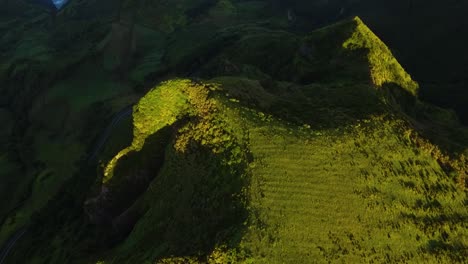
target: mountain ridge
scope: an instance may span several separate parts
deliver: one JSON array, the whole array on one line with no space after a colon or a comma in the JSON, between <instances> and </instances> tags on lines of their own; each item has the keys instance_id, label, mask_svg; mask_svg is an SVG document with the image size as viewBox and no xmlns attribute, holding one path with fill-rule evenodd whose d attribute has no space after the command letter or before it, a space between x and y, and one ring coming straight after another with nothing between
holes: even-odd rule
<instances>
[{"instance_id":1,"label":"mountain ridge","mask_svg":"<svg viewBox=\"0 0 468 264\"><path fill-rule=\"evenodd\" d=\"M4 73L9 93L15 96L15 114L27 112L22 131L16 124L15 136L31 143L14 143L9 158L17 155L28 162L25 170L31 180L19 179L32 187L24 206L4 218L0 238L5 239L24 223L30 223L29 231L19 241L6 260L15 264L27 260L32 263L141 263L145 261L166 263L297 262L304 259L326 262L367 260L381 262L421 261L462 262L466 246L466 201L468 134L451 112L423 103L416 97L417 85L395 59L387 46L358 18L351 18L304 35L290 31L287 15L254 20L262 6L228 0L226 5L206 5L206 16L184 20L186 5L160 24L146 17L136 18L133 32L96 20L91 23L71 19L85 10L71 2L56 19L65 23L59 32L69 31L69 37L60 38L60 46L77 41L77 53L65 58L44 56L44 50L36 50L30 61L42 60L56 67L42 69L58 75L43 84L27 86L32 71L28 61L9 65ZM87 162L86 153L100 133L106 133L105 120L134 103L132 118L118 123L96 157L96 164ZM131 40L130 51L109 42L119 34ZM41 43L47 43L49 35L35 34ZM25 98L30 90L37 91L38 97ZM20 95L14 93L23 86L22 78L27 89ZM240 12L246 24L237 24Z\"/></svg>"},{"instance_id":2,"label":"mountain ridge","mask_svg":"<svg viewBox=\"0 0 468 264\"><path fill-rule=\"evenodd\" d=\"M260 197L272 195L275 197L279 194L275 193L276 192L269 194L271 189L266 189L262 188L259 182L266 180L268 183L268 180L260 178L257 179L255 175L257 170L263 170L263 166L260 166L261 169L257 169L259 165L256 165L256 163L262 163L257 159L259 159L257 151L259 151L264 148L261 144L256 147L252 149L252 144L257 141L260 142L264 142L257 139L256 141L252 141L252 133L257 134L252 132L257 128L246 128L252 126L254 127L259 126L257 122L263 123L261 122L272 123L268 125L259 125L264 128L261 129L265 129L265 127L271 127L267 129L277 126L279 127L272 130L277 132L272 132L270 131L266 133L269 135L275 137L275 135L280 135L286 131L286 136L289 132L289 135L296 135L298 132L297 136L302 137L299 135L306 135L310 133L316 136L321 137L322 133L332 137L336 136L337 137L342 137L338 135L344 132L338 132L342 130L340 128L335 132L321 132L312 130L311 132L308 132L311 126L314 127L314 124L307 124L307 122L298 128L293 128L295 127L294 123L290 123L285 127L281 124L287 120L283 121L277 120L274 113L272 116L267 113L252 111L247 109L245 110L241 110L239 113L235 108L231 110L227 110L231 107L226 106L228 105L237 104L242 104L245 98L241 92L238 96L228 100L226 99L222 99L224 93L227 95L232 95L231 91L233 92L237 89L236 82L232 83L233 80L236 80L236 77L229 77L232 79L225 79L230 81L223 84L223 78L217 78L213 81L218 88L213 89L211 93L216 93L217 90L221 91L221 97L214 95L213 99L208 99L210 100L214 100L211 104L221 106L223 110L210 110L214 113L218 113L225 117L224 118L230 117L230 121L221 126L229 131L228 127L233 125L237 123L238 128L237 130L242 131L248 131L249 137L248 143L244 143L251 150L242 150L242 148L239 149L240 153L245 152L244 156L245 155L253 155L253 160L246 166L251 168L250 173L252 174L249 181L253 182L257 182L258 186L255 185L245 186L246 190L247 193L243 193L242 196L251 197L246 199L248 204L243 206L250 208L250 216L247 217L248 221L243 223L249 231L253 229L257 231L255 231L260 233L256 234L261 236L261 234L268 236L268 232L274 232L272 233L280 232L273 229L268 231L263 231L256 229L256 224L252 225L252 222L255 223L264 221L270 224L277 225L278 223L275 224L271 223L271 216L265 216L265 219L261 218L256 218L256 216L252 216L258 214L257 209L263 214L269 215L270 214L262 211L265 209L262 209L265 205L262 204L266 202ZM251 234L247 231L243 231L247 233L243 235L247 237L240 240L242 241L239 245L235 245L234 248L228 249L233 245L229 246L232 241L228 240L225 242L220 241L216 245L212 252L208 251L206 256L202 255L194 257L186 256L170 258L164 258L157 263L173 263L192 262L196 263L197 261L206 262L212 263L211 262L215 263L220 261L223 262L228 262L232 261L236 262L249 261L265 261L269 263L273 261L281 261L281 259L291 261L296 257L300 257L300 259L304 260L305 252L299 253L294 250L287 254L293 254L284 259L282 255L276 255L279 254L274 252L276 251L266 250L268 243L254 240L250 240L250 236L255 236L254 233ZM160 107L158 108L158 104L162 104L169 109L172 109L172 105L176 106L175 100L173 104L167 104L163 102L167 102L174 96L168 96L168 91L172 90L177 93L178 90L183 89L181 90L187 89L186 92L189 92L191 88L189 87L197 87L198 84L192 83L187 80L180 80L178 81L171 81L161 84L160 86L155 88L151 91L142 99L141 104L147 107L140 106L140 102L135 108L135 111L141 113L138 115L146 115L144 111L149 111L148 118L141 119L141 118L134 117L134 122L136 122L135 127L138 131L138 127L148 129L148 127L153 127L151 119L155 118L155 120L158 120L158 117L166 116L170 121L166 121L169 123L165 123L164 118L158 122L162 122L165 124L171 124L175 122L177 115L179 119L183 120L185 118L180 114L184 112L174 112L168 111L173 114L164 114L159 111L149 110L154 107L157 109L161 109ZM183 153L187 150L181 149L177 146L186 146L191 150L188 155L197 155L198 150L197 143L202 145L199 147L208 146L211 144L209 140L203 139L206 137L210 138L209 134L205 134L204 130L208 131L212 131L211 124L212 126L213 120L208 123L204 123L204 121L197 121L197 118L192 117L188 120L192 119L194 121L188 121L188 125L189 129L183 127L186 125L182 125L182 128L177 128L181 126L176 126L175 130L176 129L180 129L179 136L176 136L174 143L174 151ZM407 140L412 143L409 144L415 144L417 137L409 136L414 133L410 130L402 131L400 132L400 128L404 130L409 128L403 128L408 125L402 125L407 121L401 121L403 120L398 121L398 119L403 117L398 117L397 118L398 114L391 118L392 114L387 115L383 113L383 116L373 116L369 119L365 119L361 121L357 121L357 124L351 125L351 131L355 130L359 131L361 126L368 127L370 128L381 122L385 128L388 126L389 131L384 133L389 133L391 134L396 132L395 137L399 138L405 135ZM130 233L129 238L125 240L124 245L129 243L135 245L141 244L137 241L143 240L147 240L143 238L147 236L149 231L150 233L152 223L156 220L151 218L156 216L149 216L146 214L152 215L157 213L156 209L152 209L152 206L148 204L146 207L150 207L151 209L146 209L146 213L142 216L142 220L136 223L135 230ZM126 253L122 252L118 249L112 252L115 254L125 254L122 256L117 258L117 261L131 261L140 261L137 256L133 256L133 251ZM312 189L305 193L304 190L298 191L296 185L292 185L290 189L284 194L294 197L300 195L297 197L302 197L303 195L307 196L314 192ZM339 256L334 253L330 255L327 255L328 250L332 250L331 248L327 249L330 245L325 246L326 244L318 246L318 247L322 253L320 254L326 254L321 256L329 261L334 258ZM178 174L172 174L171 172L163 170L165 166L164 164L161 170L162 175L158 176L163 178L155 178L156 183L151 183L150 187L155 184L163 184L164 180L165 174L169 173L169 174L173 175L172 178ZM182 143L182 145L178 142L187 142L186 139L179 138L176 137L182 137L184 136L186 132L180 132L183 131L190 131L191 134L188 134L189 137L193 137L194 142L188 143ZM245 252L252 251L252 247L261 247L256 250L258 250L262 247L259 245L263 245L265 252L261 253L259 252L254 253L250 252L251 255ZM162 185L158 187L151 187L156 189L149 193L160 192L164 192L163 190L167 188L171 190L171 187L165 187ZM142 200L138 200L135 204L127 210L139 210L137 208L141 208ZM252 83L250 89L243 91L251 91L255 89L263 90L259 84ZM409 76L406 72L402 72L403 76L401 77L393 75L388 75L394 77L397 81L408 77ZM367 257L374 260L378 259L379 254L374 255L367 253L363 253ZM362 26L357 18L353 19L346 23L356 23L357 27ZM403 259L396 257L398 258L383 259L379 259L382 261L402 261ZM107 165L113 169L115 168L119 169L119 165L114 165L113 160ZM343 258L350 261L354 258L347 258L352 257L344 253ZM292 175L290 180L294 181L295 174L294 170L289 171ZM286 241L289 243L293 243L297 238L292 237ZM349 195L347 199L354 199L352 193L357 192L355 190L347 195ZM259 254L263 256L270 256L265 259L259 258L254 254ZM306 217L308 215L307 211L301 211L302 217ZM283 153L280 159L287 158L289 154ZM279 228L285 228L289 225L287 221L279 226L286 225L285 227L276 227ZM379 83L374 82L370 84L373 85L377 88L379 87ZM362 144L367 144L363 141L360 143L354 143L356 147ZM314 157L313 159L305 157L304 161L314 161ZM177 161L172 160L172 162L175 162L176 166L187 166L179 164ZM365 132L358 132L363 133L362 136L367 137L363 135L365 135L370 132L364 129ZM355 132L348 132L351 137L355 137ZM186 107L178 106L174 109L187 109ZM207 99L203 99L197 104L208 105L202 101ZM197 132L200 128L202 133L200 136L197 136ZM243 111L247 111L240 115L245 117L235 117ZM186 242L177 239L178 243L185 244ZM371 47L367 46L363 44L363 48L373 49ZM134 132L135 137L139 137L136 136L142 134L138 132ZM217 139L218 144L223 144L222 140ZM429 154L430 156L435 154L430 151L425 155ZM121 152L115 157L122 158ZM383 98L374 97L375 100L382 100ZM243 124L238 121L235 121L235 119L243 120ZM217 153L216 148L211 150L213 153ZM265 155L265 159L269 155L273 155L274 154L270 153ZM151 198L147 202L156 200L158 199ZM275 169L281 172L281 166ZM335 27L345 26L342 24L338 24ZM214 129L213 135L219 134ZM225 87L231 85L231 88L227 90ZM193 92L199 91L199 88L195 88ZM182 102L184 101L181 97L180 99L176 101ZM181 188L192 188L188 185ZM107 192L112 192L112 189L106 189ZM166 200L166 203L172 203L171 200ZM154 98L153 94L155 95L159 93L162 93ZM270 141L270 145L278 139ZM423 256L425 257L419 256L427 260L428 256ZM383 106L385 103L385 99L383 104L378 108L382 107L386 108ZM110 180L108 179L104 180L104 184ZM275 188L273 190L277 190L276 183L274 183ZM178 250L175 248L171 248L173 249L168 249L172 252L172 250ZM360 49L356 47L350 50L355 50ZM386 61L390 61L390 63L395 63L391 60L383 60ZM267 173L262 176L268 178ZM371 81L375 81L375 78L370 78ZM439 171L436 175L442 176ZM157 229L151 232L158 233ZM276 240L281 238L277 237L272 239ZM212 135L210 140L216 139L217 137L212 138ZM128 162L125 166L131 166ZM174 251L174 252L168 254L173 254L179 251ZM250 119L248 118L254 118L250 121L246 121ZM391 153L396 153L398 152L388 151ZM396 175L401 174L401 172L397 172ZM281 178L277 178L274 182L277 180L281 180ZM342 151L339 147L338 150L338 152ZM238 136L236 140L241 140ZM286 144L287 147L292 142ZM255 151L255 148L259 148L259 150ZM226 163L231 165L236 163ZM368 93L372 90L366 90ZM389 132L395 129L395 132ZM257 137L261 136L258 134L255 136ZM240 162L246 162L241 159ZM270 166L264 166L265 169ZM395 229L391 232L397 232ZM333 28L331 25L328 29ZM263 91L264 94L269 92ZM375 124L370 126L368 125L374 123ZM395 142L402 140L403 139L399 139ZM285 208L281 210L284 210L289 211ZM289 212L294 215L293 211ZM277 216L274 216L273 219L277 218ZM160 221L165 222L162 218ZM370 75L372 75L372 71L370 71ZM143 100L147 100L144 104ZM234 113L230 113L230 111L234 111ZM191 124L191 122L195 122L195 124ZM137 142L141 142L141 140L137 140ZM397 67L402 67L397 64ZM200 98L205 98L206 95ZM223 104L228 104L224 107ZM205 119L202 116L201 120ZM202 122L198 125L197 122ZM268 130L264 130L263 134L264 133ZM361 256L357 259L361 259L362 255ZM365 32L369 30L366 28ZM239 130L242 126L244 128ZM167 152L167 150L168 146L165 148ZM282 151L276 150L280 153ZM277 201L273 203L277 203L280 201ZM312 215L313 220L315 216ZM278 237L282 235L277 234ZM249 191L251 196L248 195ZM345 89L343 86L341 89ZM163 96L164 93L167 96ZM222 103L223 100L226 103ZM256 119L258 121L252 121ZM150 131L154 131L151 128ZM283 130L284 132L278 132ZM370 133L376 133L375 131ZM198 162L202 162L200 159ZM285 167L287 163L283 165ZM321 166L316 164L315 166ZM302 168L306 170L306 167ZM337 184L335 181L333 184ZM256 191L252 191L253 188ZM341 203L337 201L337 204ZM176 207L181 205L175 205ZM257 208L254 210L251 208ZM171 232L177 232L176 230ZM304 237L307 234L303 234ZM335 245L338 242L334 242ZM176 244L172 246L180 245ZM288 250L291 250L290 246ZM286 250L283 254L286 254ZM455 258L451 260L457 260ZM387 109L383 112L388 111ZM380 188L378 187L372 187L375 188ZM144 194L147 195L152 195L150 194ZM362 30L361 28L357 30ZM356 33L353 33L353 37L354 35ZM379 43L378 45L383 45ZM183 87L188 87L184 89ZM214 122L215 124L219 122ZM370 131L374 130L372 128ZM232 131L237 131L235 129ZM394 171L390 173L395 173ZM223 177L228 177L227 175ZM351 182L347 184L352 184ZM362 190L358 192L363 192ZM187 208L186 210L191 210ZM157 209L158 211L162 209ZM282 243L278 241L277 243ZM399 136L398 133L401 133ZM244 80L246 81L248 82L248 80ZM460 198L462 197L464 196L460 196ZM370 219L367 221L371 221ZM250 232L254 232L254 231L250 231ZM184 252L183 250L180 252ZM372 62L368 63L371 64ZM255 88L253 87L258 86ZM391 105L388 106L392 107ZM212 175L215 176L216 174ZM158 182L163 181L160 183ZM286 245L283 246L287 247ZM306 247L305 245L302 246ZM217 146L216 145L211 146ZM274 202L270 201L268 202ZM342 45L345 46L347 45ZM203 88L206 89L208 88ZM409 92L412 90L408 91ZM215 99L214 98L219 98ZM188 102L190 101L185 101ZM186 111L188 110L183 110ZM238 114L233 114L236 113ZM378 132L381 133L383 132ZM310 140L312 139L307 139ZM361 171L362 173L362 168ZM186 183L189 184L191 183ZM367 183L362 183L365 184ZM368 188L370 187L365 187ZM204 194L207 195L209 194ZM326 194L321 194L324 195ZM245 221L247 220L242 220ZM184 223L187 224L189 223ZM253 113L253 117L252 116Z\"/></svg>"}]
</instances>

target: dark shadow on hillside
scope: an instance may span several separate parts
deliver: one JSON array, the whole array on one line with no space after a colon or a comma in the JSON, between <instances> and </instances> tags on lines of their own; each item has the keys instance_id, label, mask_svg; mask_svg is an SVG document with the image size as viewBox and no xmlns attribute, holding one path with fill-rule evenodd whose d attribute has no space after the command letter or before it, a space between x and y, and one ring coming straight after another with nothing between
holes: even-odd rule
<instances>
[{"instance_id":1,"label":"dark shadow on hillside","mask_svg":"<svg viewBox=\"0 0 468 264\"><path fill-rule=\"evenodd\" d=\"M417 102L417 98L413 95L407 90L401 87L394 83L384 83L381 88L382 91L390 105L407 113L414 111L415 106Z\"/></svg>"},{"instance_id":2,"label":"dark shadow on hillside","mask_svg":"<svg viewBox=\"0 0 468 264\"><path fill-rule=\"evenodd\" d=\"M466 107L467 103L468 93L468 80L461 80L463 81L449 82L435 82L431 83L427 82L421 84L422 88L420 94L421 99L430 103L440 106L444 108L450 108L456 111L459 117L461 122L466 126L468 126L468 108Z\"/></svg>"},{"instance_id":3,"label":"dark shadow on hillside","mask_svg":"<svg viewBox=\"0 0 468 264\"><path fill-rule=\"evenodd\" d=\"M277 103L271 106L268 112L283 119L299 124L306 123L315 128L332 129L348 126L355 123L359 120L369 118L371 115L384 113L385 108L378 95L378 92L371 86L364 84L359 85L351 84L331 84L318 84L298 87L295 91L291 92L287 95L281 96Z\"/></svg>"},{"instance_id":4,"label":"dark shadow on hillside","mask_svg":"<svg viewBox=\"0 0 468 264\"><path fill-rule=\"evenodd\" d=\"M85 204L85 209L88 216L93 223L100 225L110 225L117 220L115 231L117 236L116 239L123 238L131 231L134 225L144 212L138 210L134 212L125 214L126 212L145 191L148 187L150 183L157 175L163 164L164 160L165 150L171 136L171 127L165 127L156 133L148 137L144 146L141 151L136 152L132 152L121 158L114 169L114 176L105 186L106 191L101 191L97 197L89 199ZM124 216L118 219L123 213Z\"/></svg>"},{"instance_id":5,"label":"dark shadow on hillside","mask_svg":"<svg viewBox=\"0 0 468 264\"><path fill-rule=\"evenodd\" d=\"M27 231L15 244L14 249L10 252L7 263L28 263L34 255L38 255L42 258L36 263L68 263L81 257L85 254L94 254L102 250L107 250L109 242L113 238L109 236L110 230L106 226L97 228L89 222L83 211L83 203L87 197L87 193L96 180L96 170L95 166L90 166L85 157L76 164L80 169L73 176L66 181L60 189L41 210L33 213L27 227ZM56 251L50 249L50 242L53 239L60 242L60 249L63 253L63 255L58 256Z\"/></svg>"},{"instance_id":6,"label":"dark shadow on hillside","mask_svg":"<svg viewBox=\"0 0 468 264\"><path fill-rule=\"evenodd\" d=\"M455 112L451 110L438 107L417 99L406 90L394 84L385 84L382 88L386 98L394 108L409 116L408 120L416 131L425 138L429 139L433 143L437 145L444 151L448 153L464 153L468 148L468 129L461 124Z\"/></svg>"},{"instance_id":7,"label":"dark shadow on hillside","mask_svg":"<svg viewBox=\"0 0 468 264\"><path fill-rule=\"evenodd\" d=\"M315 129L329 129L344 128L354 124L360 120L369 118L373 115L388 113L388 107L383 103L381 93L372 85L365 83L342 82L316 83L305 85L281 82L268 78L257 81L239 77L213 79L213 83L220 82L224 90L223 93L227 93L232 97L238 99L242 105L273 116L296 125L309 125Z\"/></svg>"},{"instance_id":8,"label":"dark shadow on hillside","mask_svg":"<svg viewBox=\"0 0 468 264\"><path fill-rule=\"evenodd\" d=\"M156 208L157 215L154 221L160 225L153 230L149 230L153 239L158 240L165 245L164 256L205 256L210 254L216 245L225 245L229 248L236 247L241 237L244 227L242 223L247 219L247 211L242 190L247 184L245 175L246 171L246 162L239 165L226 165L226 159L230 158L223 154L215 154L208 148L202 146L198 143L191 141L189 151L185 153L171 152L166 161L167 170L162 173L159 185L165 189L155 190L161 193L158 197L162 204Z\"/></svg>"},{"instance_id":9,"label":"dark shadow on hillside","mask_svg":"<svg viewBox=\"0 0 468 264\"><path fill-rule=\"evenodd\" d=\"M217 153L195 141L189 142L186 152L178 152L170 145L173 129L187 120L181 120L175 125L168 127L148 137L142 151L132 152L121 159L115 168L113 177L107 185L105 194L89 200L86 204L86 211L92 221L106 229L112 228L109 240L112 245L116 245L126 239L134 240L139 250L146 247L157 248L160 252L159 257L181 256L194 256L202 259L211 253L216 245L225 245L229 248L237 247L243 231L243 224L247 217L246 201L242 189L248 185L246 174L247 161L234 165L228 165L231 147L221 153ZM130 256L121 256L120 262L132 261L137 263L144 260L137 253ZM132 231L137 223L140 230Z\"/></svg>"}]
</instances>

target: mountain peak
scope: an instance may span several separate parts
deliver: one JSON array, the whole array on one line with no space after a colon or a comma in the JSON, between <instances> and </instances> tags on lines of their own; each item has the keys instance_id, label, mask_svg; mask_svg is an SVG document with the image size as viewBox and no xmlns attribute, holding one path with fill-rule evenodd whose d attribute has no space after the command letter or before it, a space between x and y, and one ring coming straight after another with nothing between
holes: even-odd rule
<instances>
[{"instance_id":1,"label":"mountain peak","mask_svg":"<svg viewBox=\"0 0 468 264\"><path fill-rule=\"evenodd\" d=\"M369 62L371 77L373 82L376 86L380 87L387 83L393 83L403 88L412 94L416 96L419 86L404 69L393 55L391 51L379 37L373 33L371 29L358 17L356 16L349 22L355 27L350 37L342 44L343 48L350 50L363 49L363 48L368 50L367 57Z\"/></svg>"}]
</instances>

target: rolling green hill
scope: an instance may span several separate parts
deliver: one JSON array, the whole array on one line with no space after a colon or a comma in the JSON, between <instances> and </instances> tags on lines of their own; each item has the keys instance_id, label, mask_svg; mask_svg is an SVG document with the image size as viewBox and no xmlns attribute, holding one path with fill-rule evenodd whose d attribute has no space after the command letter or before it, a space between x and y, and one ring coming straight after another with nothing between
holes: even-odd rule
<instances>
[{"instance_id":1,"label":"rolling green hill","mask_svg":"<svg viewBox=\"0 0 468 264\"><path fill-rule=\"evenodd\" d=\"M56 32L70 31L69 37L60 37L64 46L79 42L63 61L60 52L40 51L30 56L35 63L13 61L1 71L7 88L0 91L14 100L0 114L0 118L9 128L4 137L25 139L29 141L0 143L0 177L5 178L25 172L2 189L16 194L17 209L2 205L1 242L25 226L25 230L4 263L417 263L463 263L468 252L467 174L468 170L468 130L459 124L453 112L424 103L418 99L419 86L396 60L391 51L357 16L305 34L294 33L285 14L260 15L267 6L261 1L181 1L177 5L151 4L139 6L134 27L117 22L84 22L83 6L73 1L55 21L74 19ZM28 79L39 80L52 73L57 75L41 85L30 85ZM131 2L123 1L122 20L131 15ZM50 36L38 29L37 38L47 44ZM102 140L107 120L112 125L108 137ZM132 118L120 117L132 103ZM102 20L114 16L114 5ZM21 58L26 49L10 52ZM27 116L21 123L11 116ZM163 14L166 9L168 15L151 17L149 13ZM41 74L30 76L35 69L43 69ZM34 90L38 97L23 97ZM95 148L105 141L102 151Z\"/></svg>"},{"instance_id":2,"label":"rolling green hill","mask_svg":"<svg viewBox=\"0 0 468 264\"><path fill-rule=\"evenodd\" d=\"M335 129L315 129L308 125L298 126L264 113L242 106L242 100L228 100L223 93L230 90L221 85L207 101L194 103L188 99L188 104L196 108L198 104L214 106L211 110L202 114L198 111L180 126L174 126L178 131L167 146L163 165L143 196L133 204L130 210L145 210L143 216L125 241L109 253L106 263L141 263L148 259L161 259L156 263L180 263L195 262L224 263L233 262L276 263L381 262L462 262L466 251L466 195L457 183L457 169L449 173L443 169L431 151L418 146L414 130L398 115L377 113ZM164 90L198 90L200 85L181 80L162 84L143 98L136 111L148 112L153 120L146 121L146 128L163 120L173 124L171 117L152 111L163 105L169 109L174 104ZM143 105L151 97L153 105L143 111ZM135 129L142 120L140 114L134 116ZM346 87L341 87L343 95L348 92ZM129 171L117 165L116 170ZM258 84L251 89L263 89Z\"/></svg>"}]
</instances>

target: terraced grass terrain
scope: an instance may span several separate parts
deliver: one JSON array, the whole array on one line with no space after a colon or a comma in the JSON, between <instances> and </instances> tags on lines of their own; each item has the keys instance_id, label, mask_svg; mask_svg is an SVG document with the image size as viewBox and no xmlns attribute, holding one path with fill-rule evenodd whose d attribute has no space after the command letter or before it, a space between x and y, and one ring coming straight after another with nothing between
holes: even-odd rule
<instances>
[{"instance_id":1,"label":"terraced grass terrain","mask_svg":"<svg viewBox=\"0 0 468 264\"><path fill-rule=\"evenodd\" d=\"M343 262L350 263L374 261L378 263L389 262L462 262L466 251L466 218L468 212L465 205L466 196L451 176L446 174L430 154L420 151L410 140L403 138L401 123L376 117L363 122L343 132L337 132L289 134L288 130L280 127L275 129L265 126L253 129L251 135L251 150L254 157L253 182L257 184L253 201L261 213L264 230L255 230L265 237L251 241L246 240L246 247L253 251L260 263L316 263Z\"/></svg>"}]
</instances>

